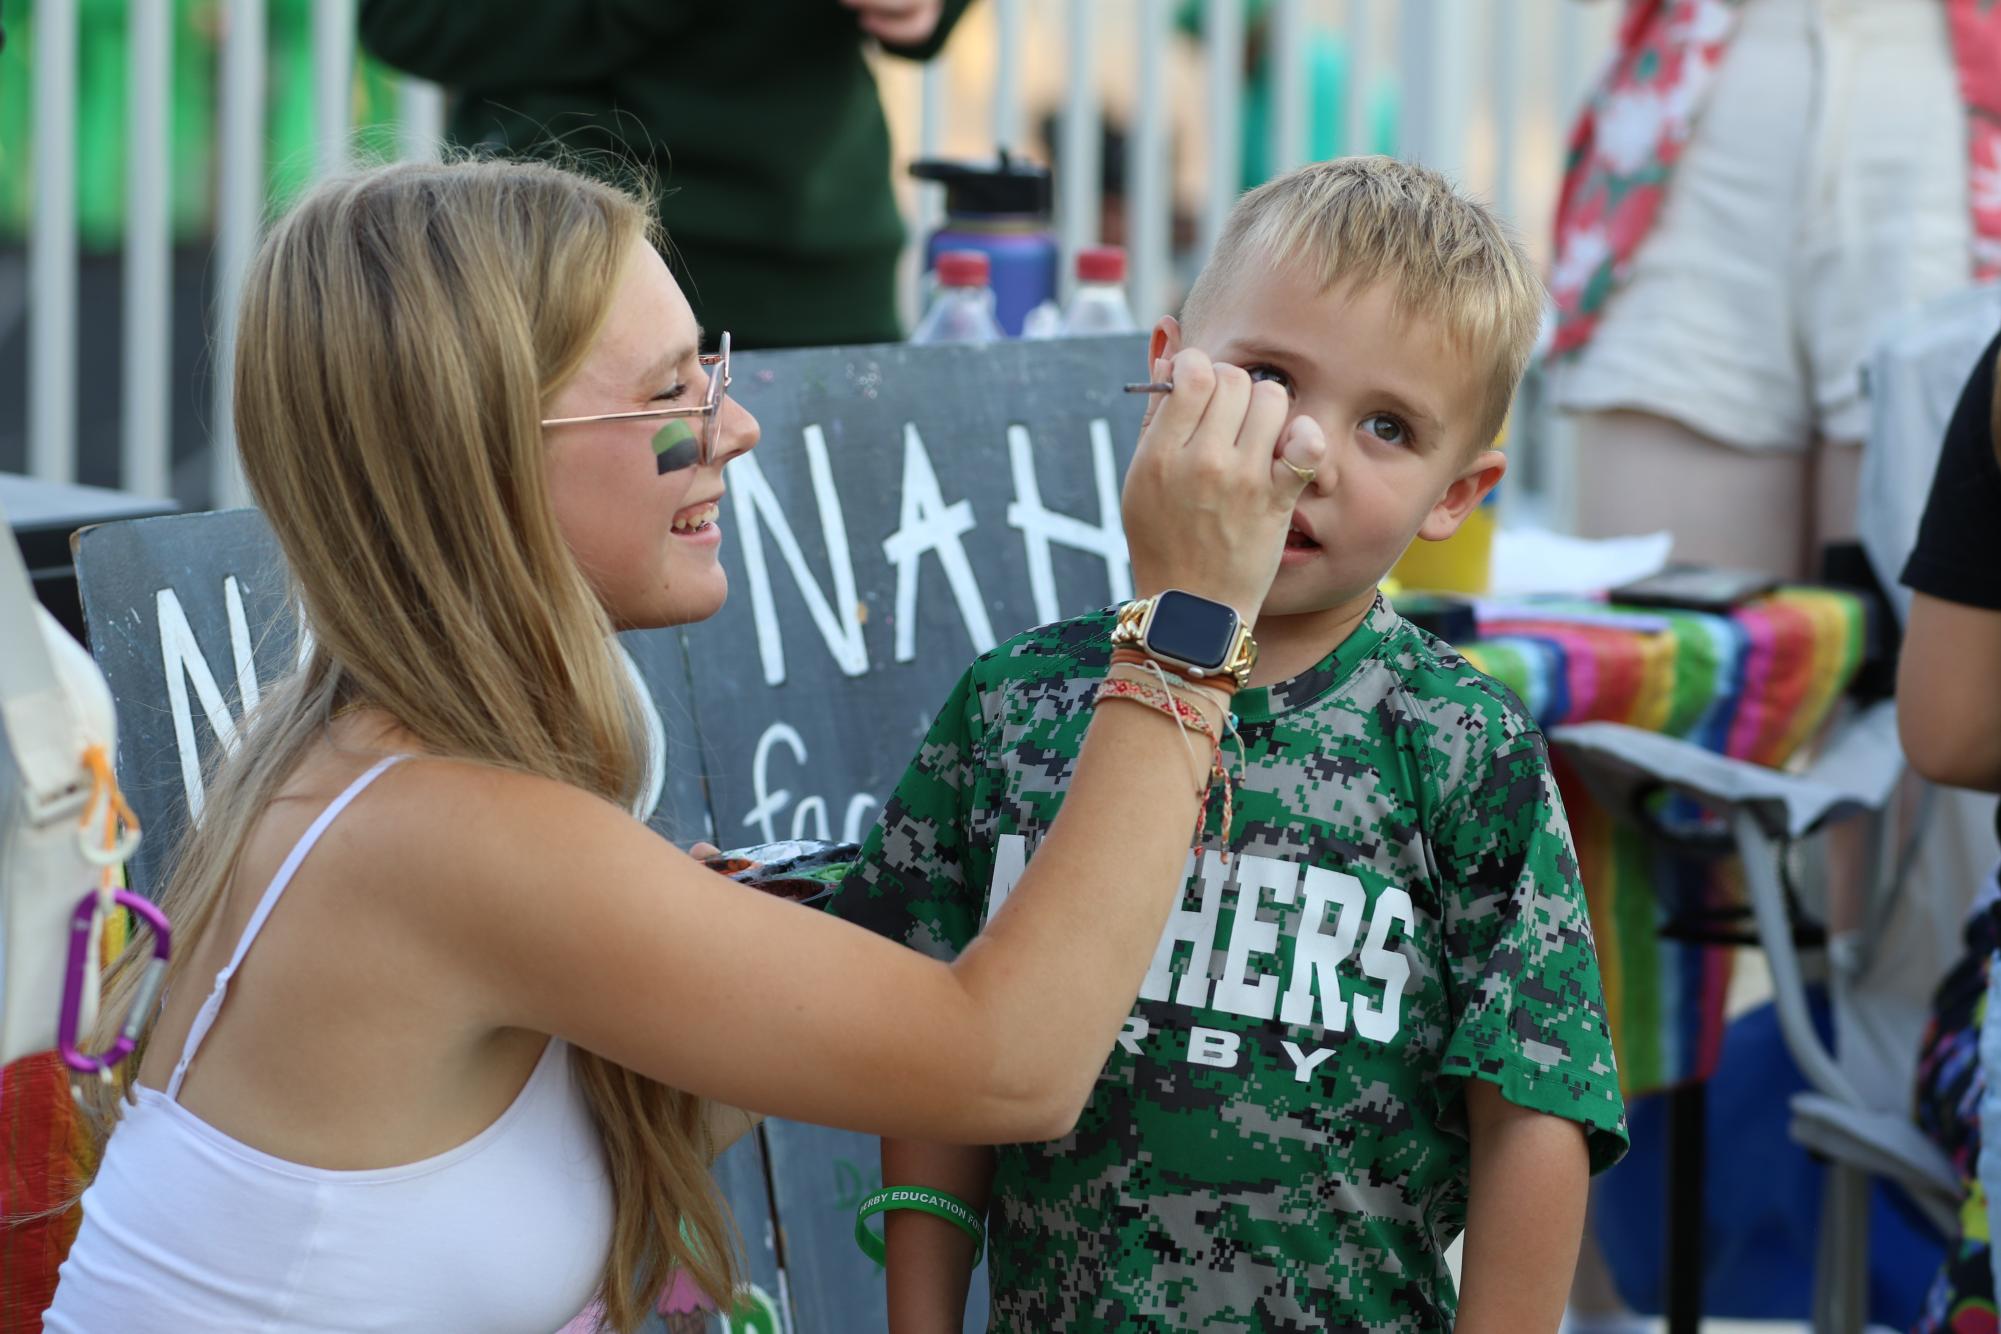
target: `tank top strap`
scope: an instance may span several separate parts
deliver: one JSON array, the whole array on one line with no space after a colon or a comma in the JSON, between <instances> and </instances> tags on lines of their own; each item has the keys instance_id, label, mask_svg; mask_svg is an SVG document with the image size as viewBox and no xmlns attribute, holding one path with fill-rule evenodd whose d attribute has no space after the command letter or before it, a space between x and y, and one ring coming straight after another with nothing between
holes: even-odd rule
<instances>
[{"instance_id":1,"label":"tank top strap","mask_svg":"<svg viewBox=\"0 0 2001 1334\"><path fill-rule=\"evenodd\" d=\"M166 1097L176 1101L189 1065L218 1016L232 978L276 904L308 854L334 820L380 775L407 756L394 754L379 761L358 777L319 814L293 847L259 900L226 966L217 974L212 988L193 1021L182 1051L165 1090Z\"/></svg>"}]
</instances>

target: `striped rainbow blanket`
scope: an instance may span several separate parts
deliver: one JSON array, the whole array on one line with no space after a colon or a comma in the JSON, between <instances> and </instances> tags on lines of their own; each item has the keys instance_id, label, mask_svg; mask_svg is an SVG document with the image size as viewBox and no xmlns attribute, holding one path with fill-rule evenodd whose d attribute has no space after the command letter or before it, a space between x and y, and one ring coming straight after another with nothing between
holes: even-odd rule
<instances>
[{"instance_id":1,"label":"striped rainbow blanket","mask_svg":"<svg viewBox=\"0 0 2001 1334\"><path fill-rule=\"evenodd\" d=\"M1725 616L1645 611L1652 625L1637 625L1603 606L1551 603L1549 620L1517 607L1501 619L1482 619L1478 641L1458 647L1477 667L1512 687L1545 728L1572 722L1613 721L1673 735L1734 758L1775 766L1784 764L1814 736L1860 665L1864 610L1854 597L1825 589L1787 588ZM1705 861L1655 848L1636 830L1599 806L1558 757L1557 772L1572 826L1599 950L1608 1010L1624 1091L1631 1096L1709 1077L1719 1058L1732 950L1663 939L1658 928L1676 914L1742 902L1734 863Z\"/></svg>"}]
</instances>

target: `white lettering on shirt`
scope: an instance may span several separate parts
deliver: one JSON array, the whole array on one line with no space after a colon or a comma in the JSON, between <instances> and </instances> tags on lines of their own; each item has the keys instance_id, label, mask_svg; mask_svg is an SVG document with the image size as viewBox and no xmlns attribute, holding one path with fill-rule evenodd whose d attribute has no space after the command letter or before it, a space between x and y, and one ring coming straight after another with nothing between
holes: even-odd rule
<instances>
[{"instance_id":1,"label":"white lettering on shirt","mask_svg":"<svg viewBox=\"0 0 2001 1334\"><path fill-rule=\"evenodd\" d=\"M1214 988L1213 1007L1247 1018L1270 1020L1277 1004L1278 978L1268 975L1246 979L1253 954L1268 955L1277 951L1278 924L1260 919L1261 894L1268 889L1275 904L1290 905L1294 899L1299 870L1291 863L1254 855L1245 855L1237 859L1237 897L1230 939L1222 976Z\"/></svg>"},{"instance_id":2,"label":"white lettering on shirt","mask_svg":"<svg viewBox=\"0 0 2001 1334\"><path fill-rule=\"evenodd\" d=\"M1190 1029L1189 1062L1222 1069L1233 1069L1237 1064L1241 1038L1236 1033L1196 1026Z\"/></svg>"}]
</instances>

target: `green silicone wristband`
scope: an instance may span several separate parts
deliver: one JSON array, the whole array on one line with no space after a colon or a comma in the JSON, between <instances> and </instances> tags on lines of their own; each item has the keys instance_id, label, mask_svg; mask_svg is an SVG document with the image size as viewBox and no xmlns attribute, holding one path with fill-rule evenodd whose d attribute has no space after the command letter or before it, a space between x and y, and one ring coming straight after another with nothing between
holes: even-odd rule
<instances>
[{"instance_id":1,"label":"green silicone wristband","mask_svg":"<svg viewBox=\"0 0 2001 1334\"><path fill-rule=\"evenodd\" d=\"M985 1228L981 1217L969 1204L947 1193L926 1188L901 1186L882 1189L864 1199L858 1208L856 1222L856 1240L861 1251L878 1264L885 1262L886 1244L866 1223L873 1215L891 1210L908 1209L933 1215L956 1225L972 1237L975 1246L972 1264L977 1266L983 1253Z\"/></svg>"}]
</instances>

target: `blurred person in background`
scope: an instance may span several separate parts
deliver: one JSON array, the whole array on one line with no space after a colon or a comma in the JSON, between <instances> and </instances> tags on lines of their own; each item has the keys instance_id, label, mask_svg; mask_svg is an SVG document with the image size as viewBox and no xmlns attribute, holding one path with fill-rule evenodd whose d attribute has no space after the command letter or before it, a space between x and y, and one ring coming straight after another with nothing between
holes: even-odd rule
<instances>
[{"instance_id":1,"label":"blurred person in background","mask_svg":"<svg viewBox=\"0 0 2001 1334\"><path fill-rule=\"evenodd\" d=\"M2001 245L2001 203L1969 190L1969 177L1993 179L2001 92L2001 13L1982 0L1627 0L1614 58L1576 128L1558 212L1554 269L1556 401L1578 424L1578 527L1589 536L1672 529L1678 558L1794 576L1810 572L1820 546L1852 535L1860 442L1867 426L1858 363L1887 320L1993 270Z\"/></svg>"},{"instance_id":2,"label":"blurred person in background","mask_svg":"<svg viewBox=\"0 0 2001 1334\"><path fill-rule=\"evenodd\" d=\"M362 42L386 63L444 85L454 94L447 135L455 143L512 155L556 152L588 169L622 174L635 164L655 177L660 215L675 243L671 266L704 329L732 329L738 349L893 341L903 336L896 310L896 266L905 235L891 186L889 135L863 46L872 38L897 57L924 62L939 52L971 0L753 0L724 6L687 0L512 0L474 5L455 0L361 0L359 23Z\"/></svg>"},{"instance_id":3,"label":"blurred person in background","mask_svg":"<svg viewBox=\"0 0 2001 1334\"><path fill-rule=\"evenodd\" d=\"M1935 783L2001 793L2001 450L1996 429L1998 337L1978 361L1951 419L1915 549L1902 575L1914 594L1899 669L1899 731L1912 767ZM1916 1110L1920 1127L1950 1156L1966 1189L1959 1229L1914 1328L1920 1334L1952 1334L1994 1327L1996 1285L1990 1241L1991 1202L2001 1193L2001 1163L1983 1161L1983 1139L2001 1131L1990 1119L2001 1113L2001 1099L1990 1099L1987 1063L2001 1038L2001 1005L1993 1003L1994 961L2001 950L2001 885L1990 880L1977 895L1965 929L1966 952L1937 992L1918 1067Z\"/></svg>"}]
</instances>

